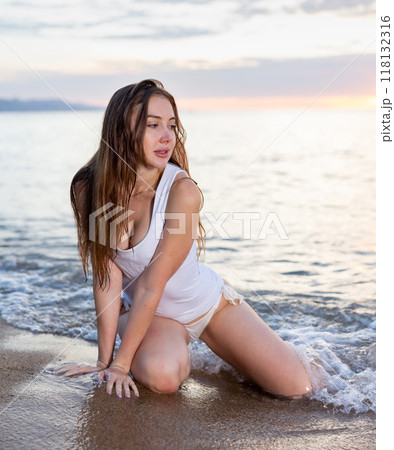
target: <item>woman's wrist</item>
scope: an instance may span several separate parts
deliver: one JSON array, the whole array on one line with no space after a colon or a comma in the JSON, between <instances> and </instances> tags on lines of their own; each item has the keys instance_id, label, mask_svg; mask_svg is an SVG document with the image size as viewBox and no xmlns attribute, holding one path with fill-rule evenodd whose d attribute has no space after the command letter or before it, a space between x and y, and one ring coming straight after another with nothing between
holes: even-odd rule
<instances>
[{"instance_id":1,"label":"woman's wrist","mask_svg":"<svg viewBox=\"0 0 394 450\"><path fill-rule=\"evenodd\" d=\"M112 362L110 366L108 367L110 368L114 368L121 369L123 371L127 373L129 370L129 368L127 368L120 364L115 362Z\"/></svg>"},{"instance_id":2,"label":"woman's wrist","mask_svg":"<svg viewBox=\"0 0 394 450\"><path fill-rule=\"evenodd\" d=\"M111 363L111 361L107 363L101 360L102 359L97 359L96 365L98 366L100 365L104 367L102 368L108 368Z\"/></svg>"}]
</instances>

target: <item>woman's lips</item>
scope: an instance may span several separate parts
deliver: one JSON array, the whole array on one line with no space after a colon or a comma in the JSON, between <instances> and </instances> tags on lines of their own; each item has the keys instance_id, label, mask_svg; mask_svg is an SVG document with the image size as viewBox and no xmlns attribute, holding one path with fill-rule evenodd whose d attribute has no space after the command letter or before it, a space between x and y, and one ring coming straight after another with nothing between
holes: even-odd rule
<instances>
[{"instance_id":1,"label":"woman's lips","mask_svg":"<svg viewBox=\"0 0 394 450\"><path fill-rule=\"evenodd\" d=\"M159 157L164 158L166 158L167 157L170 151L169 149L163 149L161 150L157 150L153 152Z\"/></svg>"}]
</instances>

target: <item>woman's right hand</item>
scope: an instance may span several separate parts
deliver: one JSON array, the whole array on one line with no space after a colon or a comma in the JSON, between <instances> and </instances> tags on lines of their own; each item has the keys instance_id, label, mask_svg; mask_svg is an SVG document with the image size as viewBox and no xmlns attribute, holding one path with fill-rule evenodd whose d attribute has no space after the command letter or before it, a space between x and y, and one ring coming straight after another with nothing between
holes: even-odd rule
<instances>
[{"instance_id":1,"label":"woman's right hand","mask_svg":"<svg viewBox=\"0 0 394 450\"><path fill-rule=\"evenodd\" d=\"M100 372L98 377L99 383L106 381L107 387L107 392L110 396L114 387L116 393L119 398L122 398L122 392L124 389L125 396L130 399L130 387L135 395L139 398L139 392L137 387L133 380L131 374L122 367L112 363L111 366Z\"/></svg>"},{"instance_id":2,"label":"woman's right hand","mask_svg":"<svg viewBox=\"0 0 394 450\"><path fill-rule=\"evenodd\" d=\"M100 372L108 367L106 364L101 361L97 361L96 365L92 365L81 363L72 362L70 363L65 363L58 366L53 370L54 375L58 375L71 376L79 374L84 374L96 372Z\"/></svg>"}]
</instances>

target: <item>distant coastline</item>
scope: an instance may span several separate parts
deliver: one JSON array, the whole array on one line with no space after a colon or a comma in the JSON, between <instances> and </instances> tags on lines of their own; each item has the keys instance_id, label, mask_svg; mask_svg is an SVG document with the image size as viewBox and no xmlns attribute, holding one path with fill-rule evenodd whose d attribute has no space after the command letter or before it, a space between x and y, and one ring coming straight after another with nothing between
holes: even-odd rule
<instances>
[{"instance_id":1,"label":"distant coastline","mask_svg":"<svg viewBox=\"0 0 394 450\"><path fill-rule=\"evenodd\" d=\"M0 112L37 111L66 111L70 110L70 107L62 101L57 99L51 100L38 99L26 100L21 100L16 98L10 99L6 99L0 98ZM101 107L92 105L85 104L69 103L72 109L79 110L98 110L102 109Z\"/></svg>"}]
</instances>

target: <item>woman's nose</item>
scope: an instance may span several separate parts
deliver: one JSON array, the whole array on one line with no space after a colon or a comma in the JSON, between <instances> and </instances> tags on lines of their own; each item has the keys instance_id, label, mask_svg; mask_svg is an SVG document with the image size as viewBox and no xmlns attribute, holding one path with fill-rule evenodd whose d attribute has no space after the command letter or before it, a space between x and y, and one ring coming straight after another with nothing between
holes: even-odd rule
<instances>
[{"instance_id":1,"label":"woman's nose","mask_svg":"<svg viewBox=\"0 0 394 450\"><path fill-rule=\"evenodd\" d=\"M163 132L160 140L163 142L169 142L172 138L173 137L170 131L166 128L165 128Z\"/></svg>"}]
</instances>

